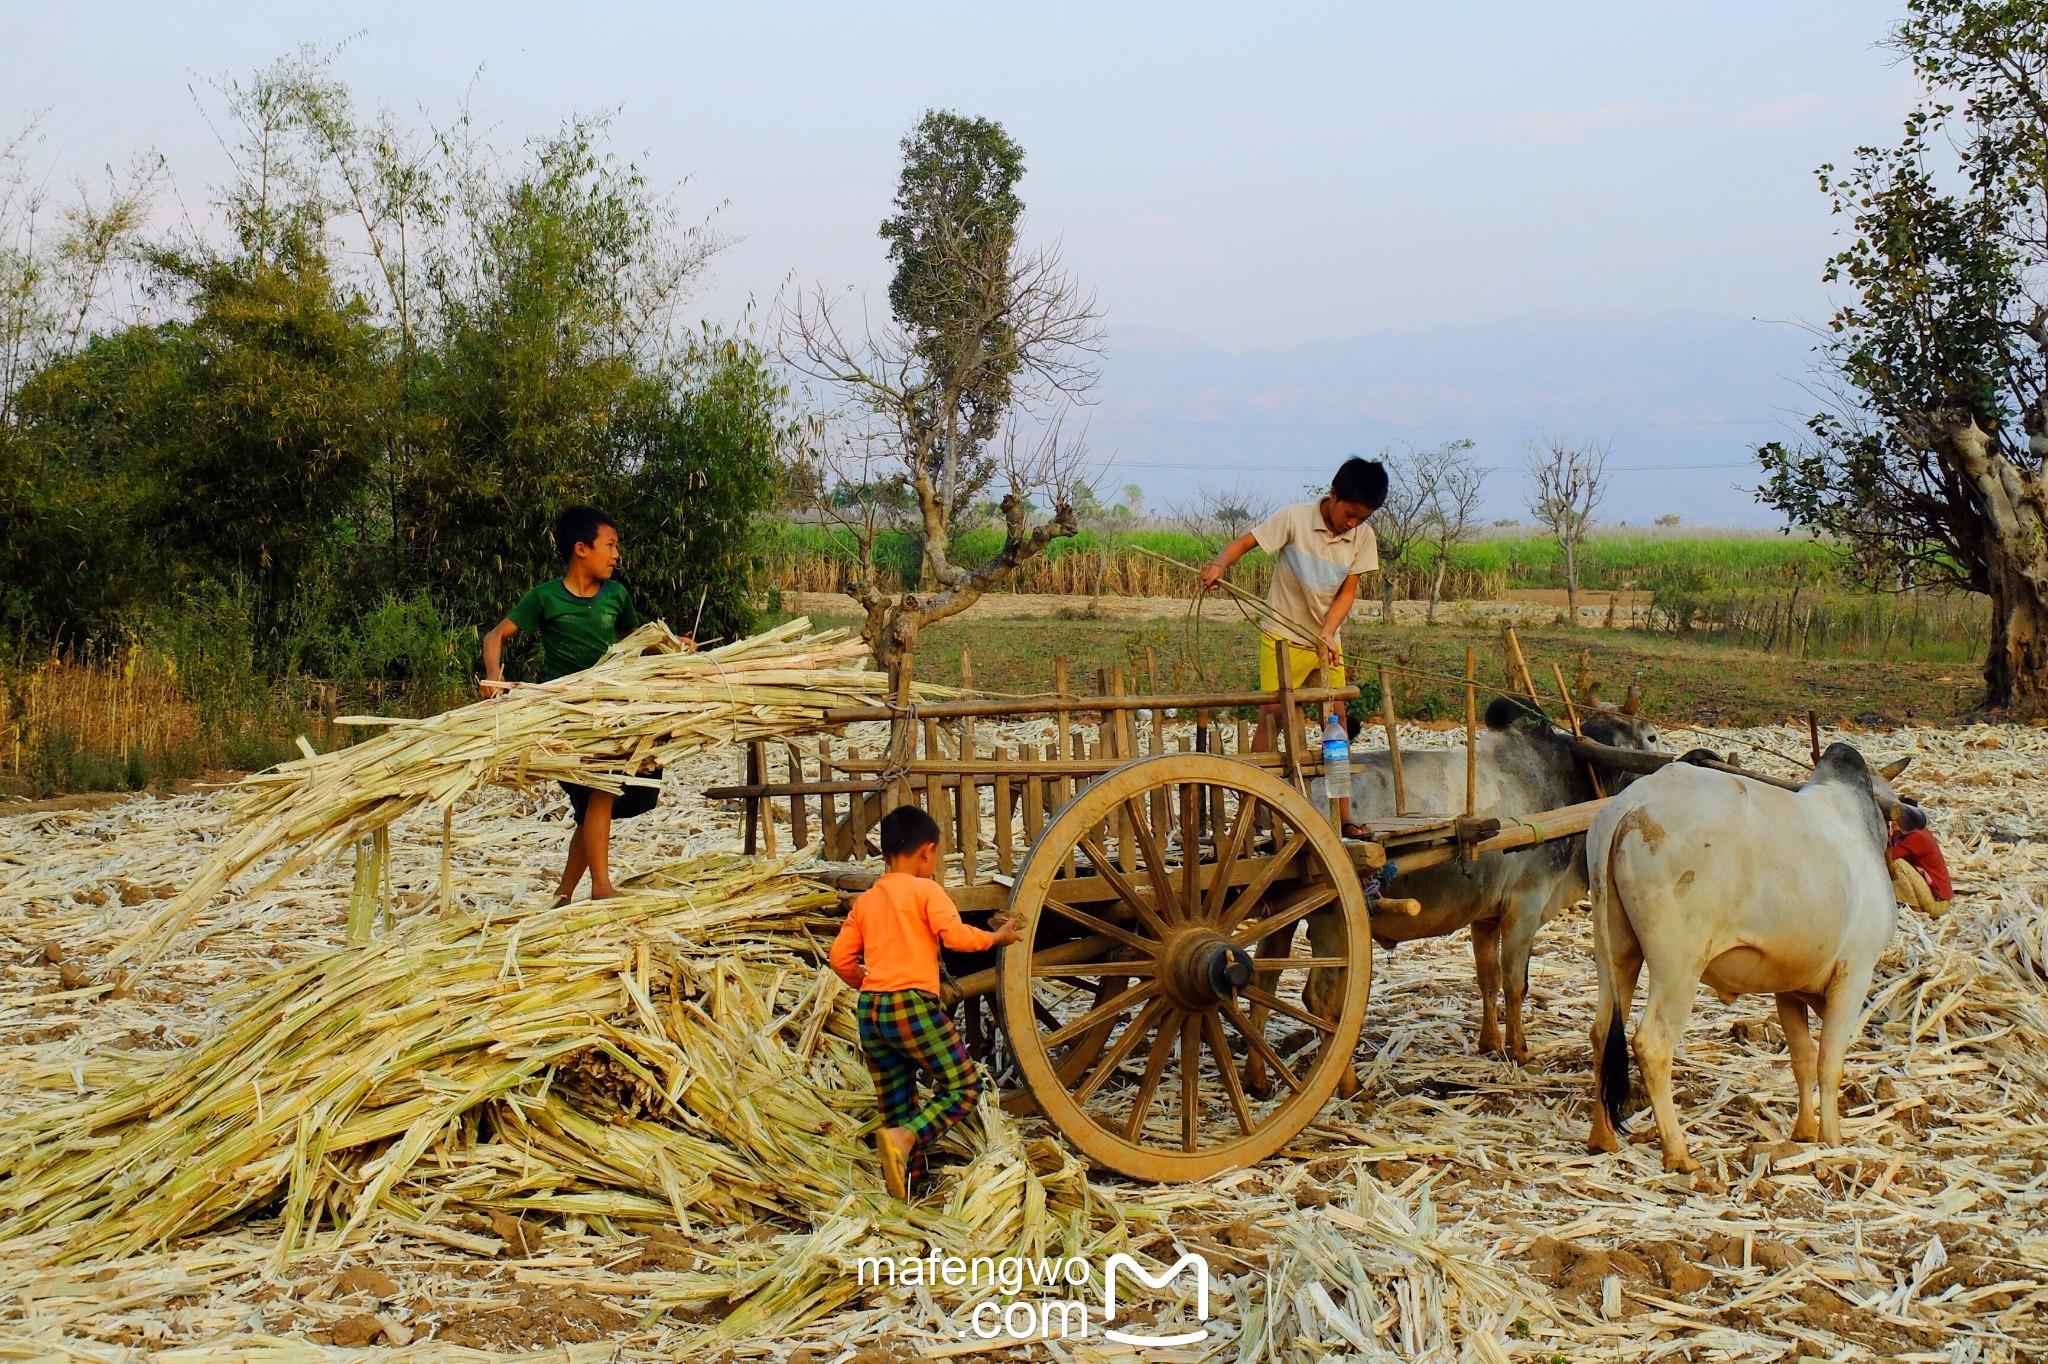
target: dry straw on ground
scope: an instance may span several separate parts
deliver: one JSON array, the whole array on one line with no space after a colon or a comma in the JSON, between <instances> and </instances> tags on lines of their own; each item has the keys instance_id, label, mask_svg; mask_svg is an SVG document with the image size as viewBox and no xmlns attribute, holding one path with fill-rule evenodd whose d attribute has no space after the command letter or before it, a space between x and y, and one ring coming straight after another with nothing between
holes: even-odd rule
<instances>
[{"instance_id":1,"label":"dry straw on ground","mask_svg":"<svg viewBox=\"0 0 2048 1364\"><path fill-rule=\"evenodd\" d=\"M330 1163L323 1221L291 1226L271 1202L158 1251L102 1242L86 1263L62 1264L97 1219L50 1226L10 1241L0 1259L0 1352L119 1359L209 1344L279 1361L345 1343L383 1342L384 1358L458 1358L459 1349L569 1349L780 1359L802 1347L820 1364L872 1347L930 1356L964 1353L960 1296L845 1291L832 1259L848 1246L987 1236L986 1254L1038 1227L1050 1246L1208 1252L1221 1278L1204 1353L1222 1359L1874 1358L2006 1359L2048 1348L2048 1012L2048 844L2040 843L2048 737L2033 729L1983 728L1861 737L1873 757L1916 756L1906 786L1927 798L1958 877L1959 907L1946 919L1901 924L1849 1063L1848 1142L1840 1151L1778 1145L1792 1118L1790 1081L1768 1000L1699 1001L1678 1078L1695 1145L1721 1186L1663 1174L1647 1126L1615 1157L1585 1153L1586 1029L1593 992L1583 914L1546 929L1533 974L1530 1064L1473 1055L1476 1009L1463 937L1379 956L1355 1100L1332 1104L1291 1149L1256 1169L1177 1189L1081 1180L1042 1130L988 1112L951 1155L946 1179L912 1225L891 1224L854 1133L871 1111L845 1035L794 930L745 951L717 939L716 911L636 892L631 930L580 937L546 908L546 880L563 831L559 799L484 792L457 821L452 918L438 914L439 822L416 816L393 829L391 877L408 924L362 954L363 988L395 1009L390 1031L340 1011L319 1021L366 1042L355 1059L395 1087L366 1093L359 1114L414 1101L420 1114L452 1112L454 1086L573 1035L549 1082L475 1102L421 1156L373 1197L404 1136L372 1140ZM343 868L306 869L221 904L177 933L144 988L121 1000L61 989L62 960L123 939L208 853L188 835L213 813L190 798L0 821L0 904L15 941L0 982L0 1107L14 1132L116 1110L124 1084L184 1073L239 1024L234 1005L293 980L316 992L335 977L350 882ZM508 1047L407 1069L372 1049L406 1034L399 990L376 973L459 961L466 941L498 972L510 960L536 992L571 991L570 1014L535 1020L515 981L486 1000L455 993L436 1039L502 1009ZM722 754L677 764L662 813L620 827L619 865L647 868L733 841L734 821L689 792L736 775ZM681 1101L620 1123L576 1124L662 1092L683 1055L714 1097L763 1066L789 1125L740 1125ZM674 1130L681 1211L643 1153ZM245 1069L263 1076L313 1055L264 1041ZM1805 736L1781 729L1717 737L1797 753ZM1099 1340L1017 1352L1073 1360L1107 1357ZM670 1009L676 977L716 1027ZM566 936L513 947L522 922ZM367 1202L373 1209L339 1245L335 1229ZM643 939L652 1021L637 1002ZM608 1040L657 1082L590 1044ZM809 916L799 899L759 919ZM1411 728L1406 744L1451 741ZM106 1160L88 1145L61 1159ZM708 1344L721 1320L738 1338Z\"/></svg>"}]
</instances>

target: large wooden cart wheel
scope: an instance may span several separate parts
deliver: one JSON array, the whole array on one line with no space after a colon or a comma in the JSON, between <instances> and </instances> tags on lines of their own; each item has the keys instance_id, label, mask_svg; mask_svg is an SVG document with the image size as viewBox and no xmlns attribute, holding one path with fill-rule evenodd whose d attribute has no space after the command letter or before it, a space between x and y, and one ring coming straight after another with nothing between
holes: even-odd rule
<instances>
[{"instance_id":1,"label":"large wooden cart wheel","mask_svg":"<svg viewBox=\"0 0 2048 1364\"><path fill-rule=\"evenodd\" d=\"M1341 841L1311 801L1278 776L1243 761L1206 754L1166 754L1131 761L1084 788L1049 823L1018 870L1009 905L1024 943L1004 950L999 973L1004 1028L1026 1088L1042 1113L1094 1163L1135 1177L1178 1182L1252 1164L1274 1153L1311 1121L1349 1068L1370 992L1369 906ZM1241 1068L1255 1057L1274 1082L1265 1098L1247 1089Z\"/></svg>"}]
</instances>

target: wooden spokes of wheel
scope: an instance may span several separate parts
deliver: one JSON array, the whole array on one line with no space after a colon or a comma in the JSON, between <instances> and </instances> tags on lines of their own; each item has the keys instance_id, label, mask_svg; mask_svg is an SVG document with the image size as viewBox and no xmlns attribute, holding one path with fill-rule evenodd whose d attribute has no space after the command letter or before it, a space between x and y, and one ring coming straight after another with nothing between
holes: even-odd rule
<instances>
[{"instance_id":1,"label":"wooden spokes of wheel","mask_svg":"<svg viewBox=\"0 0 2048 1364\"><path fill-rule=\"evenodd\" d=\"M1145 757L1113 770L1079 792L1049 823L1018 870L1009 905L1024 943L1004 950L999 972L1003 1023L1019 1072L1038 1109L1094 1163L1135 1177L1171 1181L1194 1179L1269 1157L1312 1120L1350 1065L1369 995L1371 947L1367 903L1343 844L1313 803L1276 774L1242 761L1203 753ZM1255 1056L1273 1081L1268 1098L1248 1091L1240 1071Z\"/></svg>"}]
</instances>

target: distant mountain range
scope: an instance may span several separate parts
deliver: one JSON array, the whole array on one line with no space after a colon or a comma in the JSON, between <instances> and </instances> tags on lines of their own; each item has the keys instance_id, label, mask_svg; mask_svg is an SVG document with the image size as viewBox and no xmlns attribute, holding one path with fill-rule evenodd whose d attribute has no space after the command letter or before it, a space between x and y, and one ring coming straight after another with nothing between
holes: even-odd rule
<instances>
[{"instance_id":1,"label":"distant mountain range","mask_svg":"<svg viewBox=\"0 0 2048 1364\"><path fill-rule=\"evenodd\" d=\"M1815 334L1800 326L1703 313L1532 314L1492 322L1313 342L1279 350L1227 351L1188 336L1140 327L1115 328L1088 431L1094 451L1113 460L1104 485L1139 483L1155 511L1200 487L1254 478L1280 499L1292 499L1350 453L1371 454L1388 444L1470 438L1491 469L1488 517L1526 516L1524 442L1553 433L1605 439L1611 444L1612 488L1599 520L1643 523L1660 514L1679 513L1687 524L1771 525L1779 519L1750 496L1758 478L1752 452L1763 441L1797 439L1815 401L1805 387L1815 367Z\"/></svg>"}]
</instances>

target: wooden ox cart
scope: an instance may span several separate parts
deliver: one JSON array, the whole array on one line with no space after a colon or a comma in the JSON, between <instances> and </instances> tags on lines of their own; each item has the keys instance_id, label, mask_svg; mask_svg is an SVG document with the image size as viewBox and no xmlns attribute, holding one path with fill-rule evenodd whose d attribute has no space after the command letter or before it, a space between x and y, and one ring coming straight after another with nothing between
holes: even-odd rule
<instances>
[{"instance_id":1,"label":"wooden ox cart","mask_svg":"<svg viewBox=\"0 0 2048 1364\"><path fill-rule=\"evenodd\" d=\"M1013 1088L1005 1104L1042 1113L1093 1162L1138 1178L1186 1181L1267 1158L1300 1132L1350 1074L1371 985L1374 914L1412 912L1412 905L1376 899L1369 888L1391 856L1405 871L1583 832L1600 801L1509 824L1462 812L1418 812L1370 821L1366 839L1346 839L1309 792L1322 764L1300 721L1301 707L1351 701L1358 689L1316 686L1267 693L1161 694L1154 665L1142 694L1128 694L1123 669L1104 671L1092 696L1075 694L1060 660L1055 695L1019 700L968 699L831 711L829 723L889 722L887 745L752 746L746 783L705 794L744 801L748 849L774 852L780 827L799 847L817 839L837 885L851 896L880 874L872 830L884 812L906 802L924 805L941 826L942 877L965 915L1011 914L1029 950L1009 949L985 965L960 961L954 1009L970 1043ZM1223 714L1272 703L1297 722L1282 726L1278 752L1252 752L1250 722ZM1255 1054L1275 1081L1264 1097L1246 1090L1241 1070ZM1389 743L1397 743L1391 703L1383 713ZM1468 752L1474 682L1468 677ZM1315 915L1312 935L1295 931Z\"/></svg>"}]
</instances>

